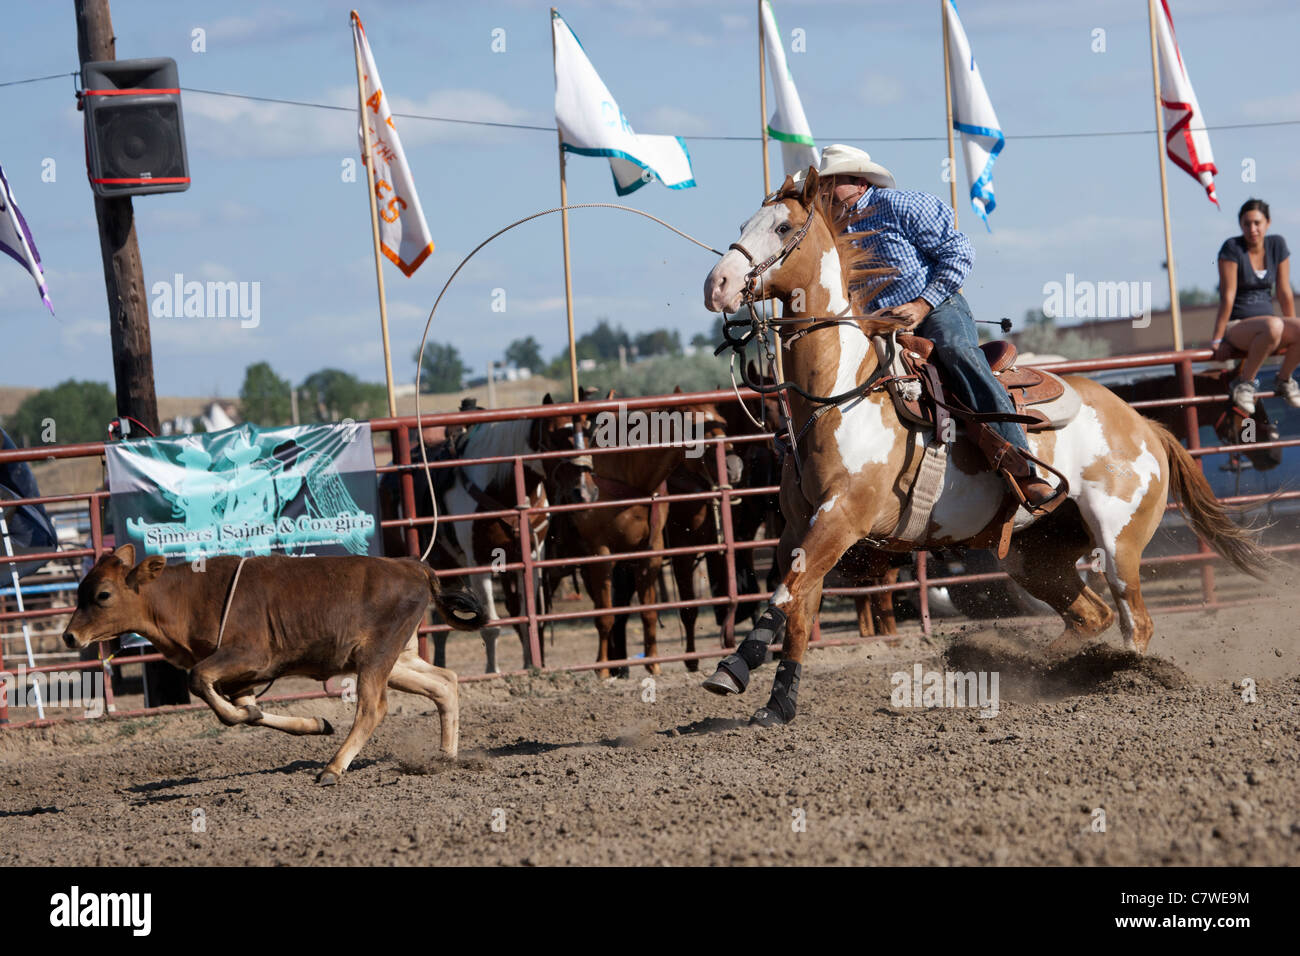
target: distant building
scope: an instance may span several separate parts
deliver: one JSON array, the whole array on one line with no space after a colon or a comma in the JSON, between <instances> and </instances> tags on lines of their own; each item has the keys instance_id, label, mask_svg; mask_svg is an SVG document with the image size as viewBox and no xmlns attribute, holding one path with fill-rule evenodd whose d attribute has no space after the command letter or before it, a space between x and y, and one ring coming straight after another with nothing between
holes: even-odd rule
<instances>
[{"instance_id":1,"label":"distant building","mask_svg":"<svg viewBox=\"0 0 1300 956\"><path fill-rule=\"evenodd\" d=\"M1066 330L1073 331L1083 336L1108 342L1111 356L1165 351L1174 349L1171 311L1164 310L1151 312L1149 323L1141 317L1089 320L1057 327ZM1207 347L1212 336L1217 304L1184 307L1180 311L1184 348ZM1019 333L1014 331L1005 337L1019 346Z\"/></svg>"},{"instance_id":2,"label":"distant building","mask_svg":"<svg viewBox=\"0 0 1300 956\"><path fill-rule=\"evenodd\" d=\"M236 423L233 416L234 406L214 401L210 403L201 415L191 417L179 416L161 422L161 435L167 436L171 435L192 434L199 430L200 423L204 432L212 432L234 427Z\"/></svg>"}]
</instances>

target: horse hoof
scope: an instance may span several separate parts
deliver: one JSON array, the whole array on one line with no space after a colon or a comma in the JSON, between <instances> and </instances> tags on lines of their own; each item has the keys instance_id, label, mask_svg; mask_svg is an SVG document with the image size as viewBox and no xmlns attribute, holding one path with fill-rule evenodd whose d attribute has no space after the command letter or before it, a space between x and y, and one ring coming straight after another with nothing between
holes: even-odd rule
<instances>
[{"instance_id":1,"label":"horse hoof","mask_svg":"<svg viewBox=\"0 0 1300 956\"><path fill-rule=\"evenodd\" d=\"M720 667L713 675L704 681L702 686L707 690L721 696L732 694L741 694L743 689L729 672Z\"/></svg>"},{"instance_id":2,"label":"horse hoof","mask_svg":"<svg viewBox=\"0 0 1300 956\"><path fill-rule=\"evenodd\" d=\"M765 706L758 709L751 718L749 726L770 727L784 725L785 722L781 715Z\"/></svg>"},{"instance_id":3,"label":"horse hoof","mask_svg":"<svg viewBox=\"0 0 1300 956\"><path fill-rule=\"evenodd\" d=\"M621 667L613 670L612 675L614 678L621 679L628 679L630 676L630 668L626 667Z\"/></svg>"},{"instance_id":4,"label":"horse hoof","mask_svg":"<svg viewBox=\"0 0 1300 956\"><path fill-rule=\"evenodd\" d=\"M320 735L333 735L335 731L331 723L326 719L322 717L321 718L317 718L319 726L317 733Z\"/></svg>"},{"instance_id":5,"label":"horse hoof","mask_svg":"<svg viewBox=\"0 0 1300 956\"><path fill-rule=\"evenodd\" d=\"M339 780L339 775L327 770L321 772L317 779L319 786L332 786L338 784Z\"/></svg>"},{"instance_id":6,"label":"horse hoof","mask_svg":"<svg viewBox=\"0 0 1300 956\"><path fill-rule=\"evenodd\" d=\"M687 670L690 672L697 672L699 668L699 660L688 660L684 662Z\"/></svg>"}]
</instances>

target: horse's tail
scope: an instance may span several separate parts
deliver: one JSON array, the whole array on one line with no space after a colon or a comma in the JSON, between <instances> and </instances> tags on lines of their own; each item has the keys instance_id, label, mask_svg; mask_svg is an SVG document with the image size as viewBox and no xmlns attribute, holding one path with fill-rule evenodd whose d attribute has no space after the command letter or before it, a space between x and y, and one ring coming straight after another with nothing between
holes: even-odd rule
<instances>
[{"instance_id":1,"label":"horse's tail","mask_svg":"<svg viewBox=\"0 0 1300 956\"><path fill-rule=\"evenodd\" d=\"M432 567L420 561L421 567L427 576L431 595L434 603L441 616L454 629L467 631L481 629L487 622L487 615L481 602L470 590L443 591Z\"/></svg>"},{"instance_id":2,"label":"horse's tail","mask_svg":"<svg viewBox=\"0 0 1300 956\"><path fill-rule=\"evenodd\" d=\"M1234 566L1243 572L1258 578L1265 578L1272 559L1258 544L1258 531L1241 527L1232 521L1226 508L1216 498L1200 467L1178 440L1167 428L1149 419L1147 423L1163 445L1170 465L1170 490L1198 535Z\"/></svg>"}]
</instances>

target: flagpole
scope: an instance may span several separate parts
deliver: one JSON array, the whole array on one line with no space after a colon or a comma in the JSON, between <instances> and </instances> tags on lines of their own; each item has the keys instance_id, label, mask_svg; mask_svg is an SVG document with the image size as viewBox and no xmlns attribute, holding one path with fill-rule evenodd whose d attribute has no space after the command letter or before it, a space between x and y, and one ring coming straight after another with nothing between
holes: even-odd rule
<instances>
[{"instance_id":1,"label":"flagpole","mask_svg":"<svg viewBox=\"0 0 1300 956\"><path fill-rule=\"evenodd\" d=\"M557 118L557 140L559 156L560 190L562 210L561 214L566 305L572 401L576 402L581 400L577 374L570 255L569 224L567 210L566 156L563 146L563 137ZM551 12L552 21L551 26L553 61L554 68L556 55L553 21L558 12L553 6Z\"/></svg>"},{"instance_id":2,"label":"flagpole","mask_svg":"<svg viewBox=\"0 0 1300 956\"><path fill-rule=\"evenodd\" d=\"M949 0L940 0L940 5L943 46L947 146L949 163L948 171L950 179L950 198L954 219L954 230L958 225L958 220L955 153L954 147L953 120L949 53L949 29L945 5Z\"/></svg>"},{"instance_id":3,"label":"flagpole","mask_svg":"<svg viewBox=\"0 0 1300 956\"><path fill-rule=\"evenodd\" d=\"M762 7L764 0L758 0L759 45L761 132L764 190L764 197L772 192L769 165L769 140L767 130L766 79L765 66L765 28ZM775 345L775 375L778 382L785 381L781 338L777 334ZM775 313L775 304L772 309Z\"/></svg>"},{"instance_id":4,"label":"flagpole","mask_svg":"<svg viewBox=\"0 0 1300 956\"><path fill-rule=\"evenodd\" d=\"M1157 156L1159 165L1166 257L1167 264L1174 349L1180 352L1183 348L1180 307L1177 291L1176 271L1173 253L1165 156L1165 137L1161 96L1156 33L1156 17L1155 0L1148 0L1157 141Z\"/></svg>"},{"instance_id":5,"label":"flagpole","mask_svg":"<svg viewBox=\"0 0 1300 956\"><path fill-rule=\"evenodd\" d=\"M762 8L763 0L758 0L759 46L760 104L761 116L761 131L764 195L769 195L771 191L771 184L769 166L769 143L767 131L767 119L768 115L766 101L765 56L765 28Z\"/></svg>"},{"instance_id":6,"label":"flagpole","mask_svg":"<svg viewBox=\"0 0 1300 956\"><path fill-rule=\"evenodd\" d=\"M382 265L371 139L366 108L363 70L359 45L354 36L354 53L357 71L359 110L363 137L365 166L367 171L367 187L372 228L372 239L379 304L386 379L389 417L397 417L386 304L386 297ZM353 20L360 22L356 12L352 11Z\"/></svg>"}]
</instances>

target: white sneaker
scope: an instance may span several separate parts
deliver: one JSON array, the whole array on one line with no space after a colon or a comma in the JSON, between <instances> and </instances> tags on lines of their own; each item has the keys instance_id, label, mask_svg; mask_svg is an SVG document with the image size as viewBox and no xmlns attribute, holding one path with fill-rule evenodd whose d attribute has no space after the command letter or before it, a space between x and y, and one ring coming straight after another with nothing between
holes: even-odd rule
<instances>
[{"instance_id":1,"label":"white sneaker","mask_svg":"<svg viewBox=\"0 0 1300 956\"><path fill-rule=\"evenodd\" d=\"M1249 416L1253 416L1256 409L1256 384L1252 381L1239 381L1233 387L1231 393L1231 402Z\"/></svg>"},{"instance_id":2,"label":"white sneaker","mask_svg":"<svg viewBox=\"0 0 1300 956\"><path fill-rule=\"evenodd\" d=\"M1292 408L1300 408L1300 384L1292 377L1283 378L1279 376L1275 383L1275 393L1286 401Z\"/></svg>"}]
</instances>

